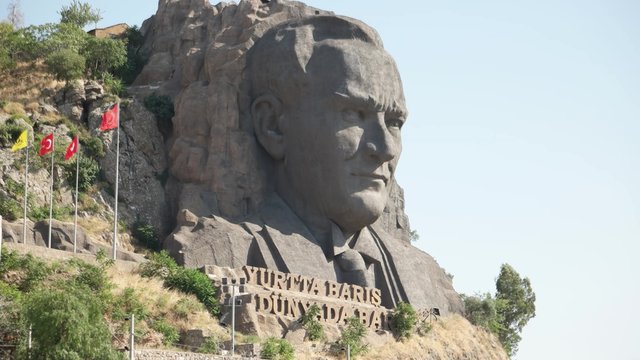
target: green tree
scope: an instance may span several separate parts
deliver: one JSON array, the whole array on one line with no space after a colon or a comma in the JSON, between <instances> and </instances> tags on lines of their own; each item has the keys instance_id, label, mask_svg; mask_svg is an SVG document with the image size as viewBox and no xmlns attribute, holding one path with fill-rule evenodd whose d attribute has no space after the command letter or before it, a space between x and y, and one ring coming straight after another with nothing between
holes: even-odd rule
<instances>
[{"instance_id":1,"label":"green tree","mask_svg":"<svg viewBox=\"0 0 640 360\"><path fill-rule=\"evenodd\" d=\"M471 323L482 327L494 333L497 333L500 326L497 315L496 308L496 302L492 295L488 293L471 296L461 295L465 306L465 316Z\"/></svg>"},{"instance_id":2,"label":"green tree","mask_svg":"<svg viewBox=\"0 0 640 360\"><path fill-rule=\"evenodd\" d=\"M338 341L338 345L340 349L349 347L351 356L355 357L368 351L368 346L363 340L367 333L367 329L360 319L357 317L351 317L346 320L346 326L343 328L340 339Z\"/></svg>"},{"instance_id":3,"label":"green tree","mask_svg":"<svg viewBox=\"0 0 640 360\"><path fill-rule=\"evenodd\" d=\"M59 50L52 53L47 57L45 63L49 71L59 80L63 80L68 81L80 78L83 76L85 68L85 58L72 50L68 49L62 49L64 50Z\"/></svg>"},{"instance_id":4,"label":"green tree","mask_svg":"<svg viewBox=\"0 0 640 360\"><path fill-rule=\"evenodd\" d=\"M94 292L87 286L70 281L60 281L48 286L43 286L25 296L22 313L26 324L30 324L32 328L33 346L30 358L35 359L63 360L100 359L124 359L123 355L115 351L111 345L111 334L103 318L104 304L100 297L95 296Z\"/></svg>"},{"instance_id":5,"label":"green tree","mask_svg":"<svg viewBox=\"0 0 640 360\"><path fill-rule=\"evenodd\" d=\"M9 23L5 22L0 22L0 72L13 69L17 65L12 55L14 34L13 26Z\"/></svg>"},{"instance_id":6,"label":"green tree","mask_svg":"<svg viewBox=\"0 0 640 360\"><path fill-rule=\"evenodd\" d=\"M83 29L88 23L96 23L101 20L100 10L94 8L88 3L82 2L77 0L73 0L69 6L63 6L59 13L61 17L60 23L64 23L73 24Z\"/></svg>"},{"instance_id":7,"label":"green tree","mask_svg":"<svg viewBox=\"0 0 640 360\"><path fill-rule=\"evenodd\" d=\"M400 302L394 310L390 318L390 322L391 328L395 335L399 338L409 338L415 327L417 322L417 315L415 309L408 303Z\"/></svg>"},{"instance_id":8,"label":"green tree","mask_svg":"<svg viewBox=\"0 0 640 360\"><path fill-rule=\"evenodd\" d=\"M261 355L262 358L274 360L294 360L294 348L287 340L283 339L279 339L274 337L270 337L262 344Z\"/></svg>"},{"instance_id":9,"label":"green tree","mask_svg":"<svg viewBox=\"0 0 640 360\"><path fill-rule=\"evenodd\" d=\"M127 59L126 46L124 42L120 40L105 38L88 37L80 53L86 58L87 70L90 75L95 77L104 72L108 72L124 64Z\"/></svg>"},{"instance_id":10,"label":"green tree","mask_svg":"<svg viewBox=\"0 0 640 360\"><path fill-rule=\"evenodd\" d=\"M518 344L521 339L520 333L529 320L535 316L535 303L536 297L528 278L522 278L509 264L503 264L499 275L496 281L496 293L494 297L487 293L482 295L468 296L462 296L465 306L465 316L471 323L483 327L497 335L505 351L512 357L518 351Z\"/></svg>"},{"instance_id":11,"label":"green tree","mask_svg":"<svg viewBox=\"0 0 640 360\"><path fill-rule=\"evenodd\" d=\"M501 342L510 356L515 354L518 349L518 344L521 339L520 333L529 320L535 316L535 303L536 297L528 278L521 278L519 274L508 264L503 264L500 273L496 282L496 311L501 325L498 331L498 336Z\"/></svg>"},{"instance_id":12,"label":"green tree","mask_svg":"<svg viewBox=\"0 0 640 360\"><path fill-rule=\"evenodd\" d=\"M312 304L301 317L299 321L302 323L307 333L308 340L314 341L324 339L325 335L324 330L317 317L320 315L320 307L316 304Z\"/></svg>"}]
</instances>

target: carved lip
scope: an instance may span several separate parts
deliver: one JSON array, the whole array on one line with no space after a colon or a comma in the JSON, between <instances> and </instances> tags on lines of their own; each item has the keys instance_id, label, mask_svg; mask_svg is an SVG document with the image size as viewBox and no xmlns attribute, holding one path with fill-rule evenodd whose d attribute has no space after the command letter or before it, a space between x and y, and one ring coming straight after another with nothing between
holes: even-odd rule
<instances>
[{"instance_id":1,"label":"carved lip","mask_svg":"<svg viewBox=\"0 0 640 360\"><path fill-rule=\"evenodd\" d=\"M363 172L365 173L355 172L357 173L352 173L352 175L362 177L370 178L376 180L381 180L383 181L385 185L387 185L389 178L388 176L381 174L373 173L369 173Z\"/></svg>"}]
</instances>

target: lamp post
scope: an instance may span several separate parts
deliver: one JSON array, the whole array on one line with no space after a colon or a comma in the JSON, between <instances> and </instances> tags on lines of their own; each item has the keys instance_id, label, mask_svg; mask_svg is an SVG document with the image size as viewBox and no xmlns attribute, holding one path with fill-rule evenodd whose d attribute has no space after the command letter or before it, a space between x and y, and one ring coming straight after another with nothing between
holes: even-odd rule
<instances>
[{"instance_id":1,"label":"lamp post","mask_svg":"<svg viewBox=\"0 0 640 360\"><path fill-rule=\"evenodd\" d=\"M237 287L240 293L244 292L244 287L246 283L246 278L240 278L236 284L236 279L232 279L230 283L229 278L222 278L222 285L223 291L228 292L231 288L231 305L232 309L231 320L232 325L231 328L231 357L235 356L235 307L242 304L236 301L236 289Z\"/></svg>"}]
</instances>

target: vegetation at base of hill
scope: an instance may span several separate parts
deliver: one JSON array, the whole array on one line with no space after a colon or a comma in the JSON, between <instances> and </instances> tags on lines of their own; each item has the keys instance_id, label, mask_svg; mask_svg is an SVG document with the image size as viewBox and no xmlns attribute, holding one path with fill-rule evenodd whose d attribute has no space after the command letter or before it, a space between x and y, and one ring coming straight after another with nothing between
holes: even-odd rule
<instances>
[{"instance_id":1,"label":"vegetation at base of hill","mask_svg":"<svg viewBox=\"0 0 640 360\"><path fill-rule=\"evenodd\" d=\"M196 325L191 317L206 315L206 319L195 320L199 324L213 322L203 307L192 295L179 295L175 292L166 290L160 294L154 286L160 287L157 280L144 279L136 275L137 280L130 278L114 278L108 273L112 270L113 260L107 259L103 251L96 257L97 265L86 263L76 258L64 261L45 262L30 255L21 255L4 247L0 261L0 331L13 334L19 341L20 358L26 358L26 334L31 325L33 341L31 359L123 359L123 353L114 349L126 345L130 323L128 319L131 314L135 314L135 332L137 344L156 340L155 345L171 346L179 342L179 331ZM209 338L200 351L213 353L217 347L219 334ZM117 289L124 284L124 288Z\"/></svg>"},{"instance_id":2,"label":"vegetation at base of hill","mask_svg":"<svg viewBox=\"0 0 640 360\"><path fill-rule=\"evenodd\" d=\"M480 326L497 335L505 351L512 357L518 351L518 345L521 339L520 333L529 320L535 316L535 303L536 297L528 278L522 278L509 264L503 264L496 282L496 292L495 297L488 293L471 296L462 296L465 306L465 316L472 324Z\"/></svg>"},{"instance_id":3,"label":"vegetation at base of hill","mask_svg":"<svg viewBox=\"0 0 640 360\"><path fill-rule=\"evenodd\" d=\"M270 337L265 340L262 345L261 352L261 357L265 359L278 360L294 360L294 348L287 340L273 337Z\"/></svg>"},{"instance_id":4,"label":"vegetation at base of hill","mask_svg":"<svg viewBox=\"0 0 640 360\"><path fill-rule=\"evenodd\" d=\"M218 290L213 285L207 275L196 269L189 269L178 266L172 257L164 250L158 253L154 253L150 255L149 261L140 266L140 274L145 277L156 277L162 279L167 288L178 290L188 294L194 294L213 316L219 316L219 304L217 296Z\"/></svg>"},{"instance_id":5,"label":"vegetation at base of hill","mask_svg":"<svg viewBox=\"0 0 640 360\"><path fill-rule=\"evenodd\" d=\"M318 305L314 303L309 307L299 320L300 323L302 324L306 331L306 337L311 341L324 340L325 338L324 330L318 319L321 310Z\"/></svg>"},{"instance_id":6,"label":"vegetation at base of hill","mask_svg":"<svg viewBox=\"0 0 640 360\"><path fill-rule=\"evenodd\" d=\"M405 338L409 338L413 332L416 326L417 322L417 316L416 312L412 306L408 303L400 302L397 306L393 311L390 317L390 325L391 329L397 338L401 339Z\"/></svg>"},{"instance_id":7,"label":"vegetation at base of hill","mask_svg":"<svg viewBox=\"0 0 640 360\"><path fill-rule=\"evenodd\" d=\"M364 343L364 339L367 333L367 329L360 319L356 317L351 317L346 320L346 325L342 330L340 338L337 343L336 353L346 351L349 347L351 357L353 358L366 353L369 349L368 345Z\"/></svg>"},{"instance_id":8,"label":"vegetation at base of hill","mask_svg":"<svg viewBox=\"0 0 640 360\"><path fill-rule=\"evenodd\" d=\"M156 251L161 251L161 246L157 232L153 226L149 224L139 220L132 225L132 236L137 239L139 243L143 245L147 248Z\"/></svg>"}]
</instances>

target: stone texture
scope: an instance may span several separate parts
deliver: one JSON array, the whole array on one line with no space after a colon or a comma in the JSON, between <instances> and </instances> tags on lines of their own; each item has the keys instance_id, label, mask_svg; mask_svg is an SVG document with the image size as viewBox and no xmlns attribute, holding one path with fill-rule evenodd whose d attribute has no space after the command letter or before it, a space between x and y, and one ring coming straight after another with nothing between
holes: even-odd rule
<instances>
[{"instance_id":1,"label":"stone texture","mask_svg":"<svg viewBox=\"0 0 640 360\"><path fill-rule=\"evenodd\" d=\"M128 223L140 221L150 224L161 234L170 231L171 222L163 184L167 169L164 140L158 128L155 116L151 113L136 99L121 105L120 120L121 125L120 132L119 187L118 197L121 204L119 208ZM102 137L105 143L105 155L100 161L100 165L106 179L113 186L115 182L116 142L117 134L115 130L104 132L95 131L97 136ZM99 106L89 114L89 128L97 129L105 108Z\"/></svg>"},{"instance_id":2,"label":"stone texture","mask_svg":"<svg viewBox=\"0 0 640 360\"><path fill-rule=\"evenodd\" d=\"M73 252L73 223L66 223L53 219L51 227L51 248L54 249ZM46 247L48 242L49 224L48 220L39 221L34 223L27 219L27 226L26 245L33 245ZM78 254L91 254L95 255L100 249L104 250L106 254L111 254L111 248L105 245L96 243L89 238L81 227L77 227L76 241ZM11 223L3 220L2 233L3 242L8 243L23 244L23 225L21 220L15 223ZM142 262L145 258L141 255L126 251L120 249L117 254L117 259L129 261Z\"/></svg>"},{"instance_id":3,"label":"stone texture","mask_svg":"<svg viewBox=\"0 0 640 360\"><path fill-rule=\"evenodd\" d=\"M375 31L356 20L341 18L298 2L274 1L264 4L258 0L241 1L237 4L221 3L215 6L204 0L176 1L161 0L156 14L142 25L142 30L146 38L144 49L150 56L150 61L135 82L134 92L144 94L152 88L174 99L173 132L167 143L169 178L165 188L171 214L178 214L177 227L164 244L178 260L188 266L211 264L236 267L249 263L329 279L345 280L347 275L333 265L333 258L341 253L328 249L327 234L331 222L344 232L345 241L365 227L379 228L377 264L368 270L378 283L383 275L392 284L402 284L405 291L395 291L395 300L408 299L420 306L439 306L445 311L460 311L462 307L449 279L430 256L411 246L408 239L409 223L404 211L403 192L392 177L400 151L399 139L393 138L394 116L402 116L404 105L401 86L394 63L382 48L382 43ZM283 160L267 141L269 131L262 131L260 119L290 114L294 103L285 98L298 96L305 88L290 90L281 100L283 111L277 110L278 102L269 100L258 103L269 107L268 117L261 116L256 109L257 94L252 76L260 73L260 64L282 64L286 72L277 79L289 79L287 72L296 73L299 62L301 69L331 80L308 82L323 92L337 82L350 80L345 90L369 80L365 87L375 102L390 98L383 127L389 127L382 143L376 143L372 134L361 142L374 151L388 151L391 158L366 171L376 171L379 180L369 180L379 196L363 195L365 205L350 209L344 196L330 197L340 189L312 186L337 177L337 172L310 173L307 178L292 185L282 181ZM283 52L248 63L248 54L255 53L261 38L271 29L288 21L293 30L280 26L278 35L309 39L292 43L298 60L293 61ZM342 42L339 56L314 57L311 42L333 36L332 30L343 21L351 24L361 42ZM358 135L352 134L332 145L328 136L323 154L312 162L314 154L301 143L286 153L290 166L301 152L310 170L323 164L334 165L325 161L327 151L341 151L358 142ZM289 218L265 220L264 204L275 190L289 208ZM331 204L342 204L343 216L318 216L313 204L307 210L303 204L322 201L322 197L331 198ZM320 118L326 114L327 106L310 103L299 118ZM323 133L320 128L298 130L300 135ZM370 212L365 221L358 218L363 209ZM309 18L318 19L302 25L293 22ZM358 148L360 165L369 165ZM379 131L368 125L359 127L364 131ZM287 143L295 143L297 137L289 135ZM277 241L269 236L276 232L280 234ZM273 222L289 227L284 229L276 227ZM274 240L290 246L275 246ZM272 31L270 37L280 41ZM294 232L306 226L305 232ZM298 191L301 186L311 190Z\"/></svg>"}]
</instances>

